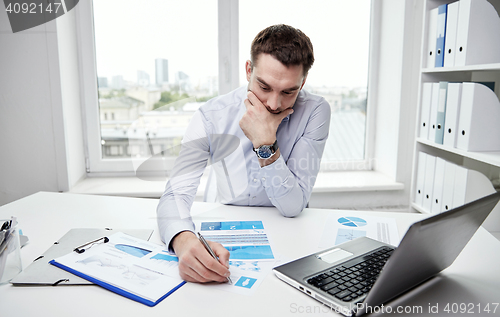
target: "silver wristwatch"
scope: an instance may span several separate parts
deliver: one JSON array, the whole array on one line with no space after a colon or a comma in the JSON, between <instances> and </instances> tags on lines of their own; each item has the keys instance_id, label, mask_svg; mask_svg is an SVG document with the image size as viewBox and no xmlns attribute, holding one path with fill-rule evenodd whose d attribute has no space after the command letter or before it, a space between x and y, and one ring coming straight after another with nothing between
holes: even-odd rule
<instances>
[{"instance_id":1,"label":"silver wristwatch","mask_svg":"<svg viewBox=\"0 0 500 317\"><path fill-rule=\"evenodd\" d=\"M253 148L253 150L256 154L258 158L263 159L268 159L274 155L277 151L278 149L278 145L277 140L271 145L262 145L257 148Z\"/></svg>"}]
</instances>

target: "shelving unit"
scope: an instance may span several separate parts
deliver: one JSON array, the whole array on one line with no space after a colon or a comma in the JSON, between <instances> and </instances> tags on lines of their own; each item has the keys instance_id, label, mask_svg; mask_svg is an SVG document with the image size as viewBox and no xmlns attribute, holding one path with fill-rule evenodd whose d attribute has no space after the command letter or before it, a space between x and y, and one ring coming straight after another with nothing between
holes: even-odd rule
<instances>
[{"instance_id":1,"label":"shelving unit","mask_svg":"<svg viewBox=\"0 0 500 317\"><path fill-rule=\"evenodd\" d=\"M423 68L421 72L425 74L428 73L457 73L468 72L473 73L471 72L486 71L500 71L500 63L494 63L494 64L472 65L463 66L459 67L449 67L427 68Z\"/></svg>"},{"instance_id":2,"label":"shelving unit","mask_svg":"<svg viewBox=\"0 0 500 317\"><path fill-rule=\"evenodd\" d=\"M486 82L488 81L496 83L495 90L496 95L500 100L500 89L496 86L500 84L500 63L496 63L492 64L472 65L457 67L448 67L426 68L421 68L421 82L437 82L441 81L468 82Z\"/></svg>"},{"instance_id":3,"label":"shelving unit","mask_svg":"<svg viewBox=\"0 0 500 317\"><path fill-rule=\"evenodd\" d=\"M448 4L455 1L450 0L446 1L440 0L426 0L424 7L424 17L421 46L422 52L419 86L419 92L417 116L417 122L414 142L415 146L413 162L411 207L415 212L426 213L428 212L421 207L414 203L416 194L416 184L418 169L418 153L421 151L434 156L439 157L461 166L481 172L492 181L500 178L500 152L470 152L459 149L441 145L429 140L420 138L419 136L422 96L422 87L424 83L445 81L452 82L495 82L495 93L500 100L500 63L493 63L477 65L471 65L455 67L445 67L427 68L427 45L428 23L431 10L436 8L443 4ZM487 229L491 231L500 231L500 209L498 205L488 219ZM498 12L500 8L500 0L488 0ZM496 137L500 138L500 136L491 136ZM500 125L500 117L498 121Z\"/></svg>"},{"instance_id":4,"label":"shelving unit","mask_svg":"<svg viewBox=\"0 0 500 317\"><path fill-rule=\"evenodd\" d=\"M446 152L460 156L464 158L468 158L476 161L482 163L488 164L493 166L500 167L500 152L469 152L455 148L449 147L439 144L437 144L428 140L420 138L417 138L415 141L423 147L429 147L434 148L441 151Z\"/></svg>"}]
</instances>

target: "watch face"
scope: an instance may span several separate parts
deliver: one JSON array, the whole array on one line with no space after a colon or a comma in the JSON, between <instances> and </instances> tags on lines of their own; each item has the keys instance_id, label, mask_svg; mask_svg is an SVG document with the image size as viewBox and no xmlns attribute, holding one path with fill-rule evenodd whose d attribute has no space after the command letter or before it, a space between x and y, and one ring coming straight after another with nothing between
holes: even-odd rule
<instances>
[{"instance_id":1,"label":"watch face","mask_svg":"<svg viewBox=\"0 0 500 317\"><path fill-rule=\"evenodd\" d=\"M262 146L257 149L258 155L260 158L265 159L266 159L272 156L272 152L270 148L266 146Z\"/></svg>"}]
</instances>

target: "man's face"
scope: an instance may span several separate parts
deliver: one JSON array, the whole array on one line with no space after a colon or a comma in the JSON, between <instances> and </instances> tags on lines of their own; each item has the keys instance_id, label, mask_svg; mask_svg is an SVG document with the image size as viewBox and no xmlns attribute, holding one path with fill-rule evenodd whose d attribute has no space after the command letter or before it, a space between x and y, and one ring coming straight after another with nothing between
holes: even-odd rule
<instances>
[{"instance_id":1,"label":"man's face","mask_svg":"<svg viewBox=\"0 0 500 317\"><path fill-rule=\"evenodd\" d=\"M271 55L262 53L258 56L257 60L252 69L252 65L251 61L246 61L246 74L248 82L248 90L252 91L257 97L262 102L269 112L276 114L281 112L286 109L293 107L299 92L302 88L306 79L303 73L303 66L299 65L285 66Z\"/></svg>"}]
</instances>

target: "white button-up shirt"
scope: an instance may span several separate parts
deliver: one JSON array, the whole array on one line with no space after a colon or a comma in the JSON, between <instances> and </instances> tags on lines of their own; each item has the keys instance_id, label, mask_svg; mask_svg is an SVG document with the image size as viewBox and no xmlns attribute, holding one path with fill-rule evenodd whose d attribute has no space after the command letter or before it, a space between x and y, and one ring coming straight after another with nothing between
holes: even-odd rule
<instances>
[{"instance_id":1,"label":"white button-up shirt","mask_svg":"<svg viewBox=\"0 0 500 317\"><path fill-rule=\"evenodd\" d=\"M294 113L283 119L277 131L277 140L281 155L276 161L271 164L261 168L252 143L244 134L239 125L240 120L246 111L244 101L247 97L247 87L241 87L228 94L211 99L194 114L183 139L180 153L157 209L158 223L161 237L172 252L170 244L172 238L180 232L188 230L194 232L194 225L190 216L190 210L202 175L207 164L211 165L217 181L217 201L226 204L245 206L275 206L283 216L290 217L298 215L308 203L320 166L320 162L328 135L331 111L328 102L322 97L301 90L293 107Z\"/></svg>"}]
</instances>

